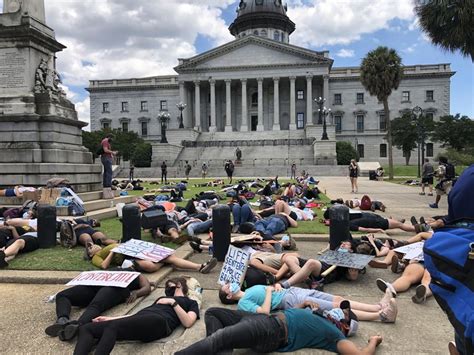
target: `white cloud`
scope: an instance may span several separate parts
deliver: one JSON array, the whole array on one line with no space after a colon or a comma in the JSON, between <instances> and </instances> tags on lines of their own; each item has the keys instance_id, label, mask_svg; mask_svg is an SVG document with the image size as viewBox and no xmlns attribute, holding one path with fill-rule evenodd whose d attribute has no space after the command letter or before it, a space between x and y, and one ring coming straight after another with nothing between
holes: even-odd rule
<instances>
[{"instance_id":1,"label":"white cloud","mask_svg":"<svg viewBox=\"0 0 474 355\"><path fill-rule=\"evenodd\" d=\"M353 57L354 57L354 50L348 49L340 49L336 54L336 56L344 58Z\"/></svg>"},{"instance_id":2,"label":"white cloud","mask_svg":"<svg viewBox=\"0 0 474 355\"><path fill-rule=\"evenodd\" d=\"M417 44L414 44L406 48L402 49L402 52L409 54L414 52L417 46Z\"/></svg>"},{"instance_id":3,"label":"white cloud","mask_svg":"<svg viewBox=\"0 0 474 355\"><path fill-rule=\"evenodd\" d=\"M89 123L87 124L89 125L84 128L88 131L90 131L90 101L89 97L87 97L82 101L78 102L75 104L76 112L77 110L79 120L83 121Z\"/></svg>"},{"instance_id":4,"label":"white cloud","mask_svg":"<svg viewBox=\"0 0 474 355\"><path fill-rule=\"evenodd\" d=\"M414 17L412 0L380 0L376 1L370 0L359 0L355 1L343 0L312 0L304 2L302 6L290 7L288 13L289 17L296 23L297 28L291 38L292 43L302 46L320 47L325 45L348 44L360 39L361 35L389 28L389 21L395 19L412 20Z\"/></svg>"}]
</instances>

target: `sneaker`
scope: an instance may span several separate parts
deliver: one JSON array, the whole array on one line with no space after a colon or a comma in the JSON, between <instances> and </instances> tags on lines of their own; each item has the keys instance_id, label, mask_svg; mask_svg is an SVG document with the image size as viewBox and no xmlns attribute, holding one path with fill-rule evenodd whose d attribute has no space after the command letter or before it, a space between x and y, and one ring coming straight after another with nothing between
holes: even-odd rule
<instances>
[{"instance_id":1,"label":"sneaker","mask_svg":"<svg viewBox=\"0 0 474 355\"><path fill-rule=\"evenodd\" d=\"M380 312L380 318L382 322L389 323L395 323L398 311L396 302L394 298L391 298L388 305Z\"/></svg>"},{"instance_id":2,"label":"sneaker","mask_svg":"<svg viewBox=\"0 0 474 355\"><path fill-rule=\"evenodd\" d=\"M417 304L425 303L426 299L426 286L422 285L418 285L415 290L415 294L416 295L412 296L412 301Z\"/></svg>"},{"instance_id":3,"label":"sneaker","mask_svg":"<svg viewBox=\"0 0 474 355\"><path fill-rule=\"evenodd\" d=\"M420 223L422 224L426 224L425 218L422 216L420 218Z\"/></svg>"},{"instance_id":4,"label":"sneaker","mask_svg":"<svg viewBox=\"0 0 474 355\"><path fill-rule=\"evenodd\" d=\"M234 224L232 228L231 233L238 233L239 229L239 225Z\"/></svg>"},{"instance_id":5,"label":"sneaker","mask_svg":"<svg viewBox=\"0 0 474 355\"><path fill-rule=\"evenodd\" d=\"M194 242L198 244L202 244L202 240L198 237L194 236L188 236L188 241L190 241Z\"/></svg>"},{"instance_id":6,"label":"sneaker","mask_svg":"<svg viewBox=\"0 0 474 355\"><path fill-rule=\"evenodd\" d=\"M65 317L59 317L55 323L49 326L45 329L45 333L50 336L52 337L56 337L59 335L60 331L62 331L69 321L69 318Z\"/></svg>"},{"instance_id":7,"label":"sneaker","mask_svg":"<svg viewBox=\"0 0 474 355\"><path fill-rule=\"evenodd\" d=\"M391 293L392 293L392 297L394 297L394 299L397 295L397 292L396 291L391 284L387 282L380 278L379 277L376 281L377 287L383 292L385 292L388 288Z\"/></svg>"},{"instance_id":8,"label":"sneaker","mask_svg":"<svg viewBox=\"0 0 474 355\"><path fill-rule=\"evenodd\" d=\"M418 222L415 216L411 216L410 221L413 226L417 225L418 223Z\"/></svg>"},{"instance_id":9,"label":"sneaker","mask_svg":"<svg viewBox=\"0 0 474 355\"><path fill-rule=\"evenodd\" d=\"M69 341L76 337L77 334L79 329L79 324L76 320L76 322L72 322L66 325L62 331L61 330L58 336L61 341Z\"/></svg>"},{"instance_id":10,"label":"sneaker","mask_svg":"<svg viewBox=\"0 0 474 355\"><path fill-rule=\"evenodd\" d=\"M421 192L418 194L424 196L426 194L423 192Z\"/></svg>"},{"instance_id":11,"label":"sneaker","mask_svg":"<svg viewBox=\"0 0 474 355\"><path fill-rule=\"evenodd\" d=\"M396 255L395 254L392 258L391 263L391 271L394 273L398 274L402 272L403 272L404 268L405 268L403 263L401 263Z\"/></svg>"},{"instance_id":12,"label":"sneaker","mask_svg":"<svg viewBox=\"0 0 474 355\"><path fill-rule=\"evenodd\" d=\"M390 301L393 297L392 298L392 293L387 288L384 295L380 301L379 304L381 306L381 310L382 310L389 306Z\"/></svg>"},{"instance_id":13,"label":"sneaker","mask_svg":"<svg viewBox=\"0 0 474 355\"><path fill-rule=\"evenodd\" d=\"M452 341L448 343L448 350L450 355L460 355L459 351L457 349L455 342Z\"/></svg>"},{"instance_id":14,"label":"sneaker","mask_svg":"<svg viewBox=\"0 0 474 355\"><path fill-rule=\"evenodd\" d=\"M438 204L434 203L428 205L430 206L428 207L436 209L438 208Z\"/></svg>"},{"instance_id":15,"label":"sneaker","mask_svg":"<svg viewBox=\"0 0 474 355\"><path fill-rule=\"evenodd\" d=\"M192 241L190 242L189 243L189 244L193 250L199 253L202 253L202 251L200 247L200 244L197 243L193 241Z\"/></svg>"},{"instance_id":16,"label":"sneaker","mask_svg":"<svg viewBox=\"0 0 474 355\"><path fill-rule=\"evenodd\" d=\"M170 241L176 244L182 244L186 242L188 240L188 236L186 235L182 235L176 238L171 238L171 240Z\"/></svg>"},{"instance_id":17,"label":"sneaker","mask_svg":"<svg viewBox=\"0 0 474 355\"><path fill-rule=\"evenodd\" d=\"M201 267L199 271L200 273L205 274L209 273L217 264L217 259L213 257L207 262L201 265Z\"/></svg>"},{"instance_id":18,"label":"sneaker","mask_svg":"<svg viewBox=\"0 0 474 355\"><path fill-rule=\"evenodd\" d=\"M426 195L430 196L433 196L433 193L429 193Z\"/></svg>"}]
</instances>

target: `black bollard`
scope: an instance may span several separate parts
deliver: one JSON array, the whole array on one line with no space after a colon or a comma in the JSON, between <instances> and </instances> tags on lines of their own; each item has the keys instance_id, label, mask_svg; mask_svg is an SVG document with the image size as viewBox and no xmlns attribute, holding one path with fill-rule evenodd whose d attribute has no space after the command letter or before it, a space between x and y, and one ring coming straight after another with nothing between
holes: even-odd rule
<instances>
[{"instance_id":1,"label":"black bollard","mask_svg":"<svg viewBox=\"0 0 474 355\"><path fill-rule=\"evenodd\" d=\"M329 236L330 250L336 250L343 241L347 241L352 239L349 228L349 209L346 205L337 204L329 209L329 213L330 225Z\"/></svg>"},{"instance_id":2,"label":"black bollard","mask_svg":"<svg viewBox=\"0 0 474 355\"><path fill-rule=\"evenodd\" d=\"M122 237L121 242L123 243L131 239L136 239L141 240L141 216L140 211L138 206L134 204L128 204L123 207L122 214Z\"/></svg>"},{"instance_id":3,"label":"black bollard","mask_svg":"<svg viewBox=\"0 0 474 355\"><path fill-rule=\"evenodd\" d=\"M213 231L213 250L214 257L216 257L218 261L224 261L226 255L230 244L231 229L230 222L230 210L229 206L225 205L217 205L213 210L212 219L213 217L213 223L212 227Z\"/></svg>"},{"instance_id":4,"label":"black bollard","mask_svg":"<svg viewBox=\"0 0 474 355\"><path fill-rule=\"evenodd\" d=\"M56 207L49 205L39 205L37 213L38 213L37 227L39 247L42 248L52 248L56 246Z\"/></svg>"}]
</instances>

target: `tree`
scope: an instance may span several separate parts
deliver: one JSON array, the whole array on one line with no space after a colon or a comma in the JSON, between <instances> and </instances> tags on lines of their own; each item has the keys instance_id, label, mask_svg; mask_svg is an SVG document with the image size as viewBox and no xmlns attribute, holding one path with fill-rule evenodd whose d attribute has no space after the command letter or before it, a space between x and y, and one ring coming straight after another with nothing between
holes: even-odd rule
<instances>
[{"instance_id":1,"label":"tree","mask_svg":"<svg viewBox=\"0 0 474 355\"><path fill-rule=\"evenodd\" d=\"M134 166L137 167L150 167L152 158L152 146L148 143L141 143L136 146L131 159Z\"/></svg>"},{"instance_id":2,"label":"tree","mask_svg":"<svg viewBox=\"0 0 474 355\"><path fill-rule=\"evenodd\" d=\"M389 113L388 99L392 92L398 88L403 75L403 69L401 65L401 58L394 49L390 49L386 47L380 46L366 55L361 64L361 81L366 90L370 93L371 96L376 96L379 101L383 102L384 112L387 122L388 157L389 167L389 178L393 180L393 161L392 146L391 123Z\"/></svg>"},{"instance_id":3,"label":"tree","mask_svg":"<svg viewBox=\"0 0 474 355\"><path fill-rule=\"evenodd\" d=\"M470 148L474 147L474 121L467 117L456 114L455 116L449 115L441 117L439 121L435 125L434 131L432 137L434 141L440 142L442 147L449 147L461 153L466 148Z\"/></svg>"},{"instance_id":4,"label":"tree","mask_svg":"<svg viewBox=\"0 0 474 355\"><path fill-rule=\"evenodd\" d=\"M340 141L336 143L337 164L340 165L349 165L352 158L353 159L360 160L357 152L350 142L342 141Z\"/></svg>"},{"instance_id":5,"label":"tree","mask_svg":"<svg viewBox=\"0 0 474 355\"><path fill-rule=\"evenodd\" d=\"M458 50L465 56L470 56L474 61L474 36L473 32L474 24L474 14L472 1L462 0L416 0L416 4L415 11L419 18L419 22L422 29L429 37L433 43L448 51L454 52Z\"/></svg>"},{"instance_id":6,"label":"tree","mask_svg":"<svg viewBox=\"0 0 474 355\"><path fill-rule=\"evenodd\" d=\"M409 161L411 157L411 151L417 147L418 136L417 127L413 121L413 117L409 112L400 117L395 118L392 122L392 128L391 132L392 136L392 142L397 148L402 150L404 154L406 161L406 165L409 165Z\"/></svg>"}]
</instances>

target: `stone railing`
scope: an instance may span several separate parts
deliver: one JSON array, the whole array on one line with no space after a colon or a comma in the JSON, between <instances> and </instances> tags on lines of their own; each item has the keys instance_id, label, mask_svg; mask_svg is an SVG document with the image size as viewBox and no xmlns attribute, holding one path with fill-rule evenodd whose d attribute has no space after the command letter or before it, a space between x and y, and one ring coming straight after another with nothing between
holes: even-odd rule
<instances>
[{"instance_id":1,"label":"stone railing","mask_svg":"<svg viewBox=\"0 0 474 355\"><path fill-rule=\"evenodd\" d=\"M315 139L313 138L306 138L302 139L273 139L252 141L248 140L221 141L182 141L181 145L185 147L191 148L202 147L234 147L257 146L286 146L290 145L295 146L312 145Z\"/></svg>"}]
</instances>

